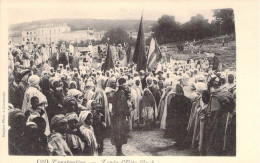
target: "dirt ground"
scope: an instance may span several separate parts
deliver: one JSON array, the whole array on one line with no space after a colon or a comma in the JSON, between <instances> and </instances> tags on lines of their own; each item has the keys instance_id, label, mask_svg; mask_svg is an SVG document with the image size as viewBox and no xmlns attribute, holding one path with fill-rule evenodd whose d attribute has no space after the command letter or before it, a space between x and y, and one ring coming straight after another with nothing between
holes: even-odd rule
<instances>
[{"instance_id":1,"label":"dirt ground","mask_svg":"<svg viewBox=\"0 0 260 163\"><path fill-rule=\"evenodd\" d=\"M184 150L178 150L174 145L175 142L169 138L164 138L163 135L163 131L159 129L155 129L151 131L133 131L129 133L130 137L127 144L123 145L122 150L123 148L123 153L127 156L178 156L193 155L192 151L190 149ZM103 155L106 156L115 156L116 152L116 151L115 147L111 144L111 139L107 137L104 141L104 150Z\"/></svg>"}]
</instances>

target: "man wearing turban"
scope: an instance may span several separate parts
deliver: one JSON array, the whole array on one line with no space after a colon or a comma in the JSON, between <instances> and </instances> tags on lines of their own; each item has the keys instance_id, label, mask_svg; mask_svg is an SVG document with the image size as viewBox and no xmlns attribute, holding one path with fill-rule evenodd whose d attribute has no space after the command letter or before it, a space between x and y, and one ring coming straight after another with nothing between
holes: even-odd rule
<instances>
[{"instance_id":1,"label":"man wearing turban","mask_svg":"<svg viewBox=\"0 0 260 163\"><path fill-rule=\"evenodd\" d=\"M79 123L81 126L79 128L81 134L83 138L84 139L82 139L85 144L85 146L83 152L84 155L93 156L99 155L98 154L97 150L98 148L98 144L95 136L93 126L92 128L93 122L93 116L91 112L89 111L82 111L79 116Z\"/></svg>"},{"instance_id":2,"label":"man wearing turban","mask_svg":"<svg viewBox=\"0 0 260 163\"><path fill-rule=\"evenodd\" d=\"M118 85L118 90L114 93L112 106L111 125L111 139L112 145L115 145L116 147L118 157L123 155L122 150L122 145L127 143L128 133L128 129L127 120L126 120L129 115L129 107L127 103L127 98L126 91L127 87L126 84L126 79L122 78L121 77L118 81L119 87Z\"/></svg>"},{"instance_id":3,"label":"man wearing turban","mask_svg":"<svg viewBox=\"0 0 260 163\"><path fill-rule=\"evenodd\" d=\"M49 137L49 142L48 140L49 146L53 147L52 148L52 155L63 156L69 156L73 155L65 140L66 140L66 131L68 127L68 122L65 116L61 114L58 114L53 117L51 121L51 127L52 133Z\"/></svg>"},{"instance_id":4,"label":"man wearing turban","mask_svg":"<svg viewBox=\"0 0 260 163\"><path fill-rule=\"evenodd\" d=\"M33 76L30 76L28 80L29 86L25 92L22 108L22 110L24 113L33 106L31 106L31 101L30 101L33 96L46 98L42 93L40 89L39 83L40 81L40 77L36 75L31 75Z\"/></svg>"},{"instance_id":5,"label":"man wearing turban","mask_svg":"<svg viewBox=\"0 0 260 163\"><path fill-rule=\"evenodd\" d=\"M78 125L79 119L78 115L74 112L68 112L70 113L66 113L66 118L68 122L68 129L66 133L66 141L70 149L74 156L81 155L83 154L84 146L84 144L78 135L80 134L79 130L78 129ZM65 103L63 104L72 102L73 101L63 102ZM70 99L65 98L65 101Z\"/></svg>"}]
</instances>

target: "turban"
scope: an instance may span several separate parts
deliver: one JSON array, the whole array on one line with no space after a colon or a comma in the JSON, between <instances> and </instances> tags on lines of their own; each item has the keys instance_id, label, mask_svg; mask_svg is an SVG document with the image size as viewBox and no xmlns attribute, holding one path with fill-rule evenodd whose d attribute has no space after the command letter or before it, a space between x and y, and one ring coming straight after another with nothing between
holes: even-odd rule
<instances>
[{"instance_id":1,"label":"turban","mask_svg":"<svg viewBox=\"0 0 260 163\"><path fill-rule=\"evenodd\" d=\"M51 77L50 76L49 81L52 85L55 79L56 78L58 77Z\"/></svg>"},{"instance_id":2,"label":"turban","mask_svg":"<svg viewBox=\"0 0 260 163\"><path fill-rule=\"evenodd\" d=\"M199 82L195 84L196 91L200 94L202 94L203 91L207 90L207 84L205 83Z\"/></svg>"},{"instance_id":3,"label":"turban","mask_svg":"<svg viewBox=\"0 0 260 163\"><path fill-rule=\"evenodd\" d=\"M136 84L136 81L141 81L140 77L134 77L134 79L133 79Z\"/></svg>"},{"instance_id":4,"label":"turban","mask_svg":"<svg viewBox=\"0 0 260 163\"><path fill-rule=\"evenodd\" d=\"M55 115L51 120L50 126L51 125L52 126L54 126L63 122L67 122L67 121L66 117L62 114L57 114L59 115Z\"/></svg>"},{"instance_id":5,"label":"turban","mask_svg":"<svg viewBox=\"0 0 260 163\"><path fill-rule=\"evenodd\" d=\"M134 74L134 78L135 77L139 76L138 72L134 72L133 76Z\"/></svg>"},{"instance_id":6,"label":"turban","mask_svg":"<svg viewBox=\"0 0 260 163\"><path fill-rule=\"evenodd\" d=\"M185 86L188 85L189 78L188 74L183 74L181 79L184 86L185 84Z\"/></svg>"},{"instance_id":7,"label":"turban","mask_svg":"<svg viewBox=\"0 0 260 163\"><path fill-rule=\"evenodd\" d=\"M145 74L144 70L141 70L140 72L140 76L146 75Z\"/></svg>"},{"instance_id":8,"label":"turban","mask_svg":"<svg viewBox=\"0 0 260 163\"><path fill-rule=\"evenodd\" d=\"M79 121L79 119L78 115L74 112L71 113L67 114L66 113L66 117L67 121L74 120Z\"/></svg>"},{"instance_id":9,"label":"turban","mask_svg":"<svg viewBox=\"0 0 260 163\"><path fill-rule=\"evenodd\" d=\"M84 94L80 91L76 89L71 89L67 92L67 96L75 96L73 97Z\"/></svg>"},{"instance_id":10,"label":"turban","mask_svg":"<svg viewBox=\"0 0 260 163\"><path fill-rule=\"evenodd\" d=\"M134 86L134 84L135 84L133 80L129 80L128 82L128 86Z\"/></svg>"},{"instance_id":11,"label":"turban","mask_svg":"<svg viewBox=\"0 0 260 163\"><path fill-rule=\"evenodd\" d=\"M8 103L8 110L13 109L14 109L14 106L10 103Z\"/></svg>"},{"instance_id":12,"label":"turban","mask_svg":"<svg viewBox=\"0 0 260 163\"><path fill-rule=\"evenodd\" d=\"M55 81L56 82L59 82L60 80L60 78L56 77L52 77L49 79L52 86L54 86Z\"/></svg>"},{"instance_id":13,"label":"turban","mask_svg":"<svg viewBox=\"0 0 260 163\"><path fill-rule=\"evenodd\" d=\"M166 81L165 79L165 87L167 87L171 86L171 80L167 79Z\"/></svg>"},{"instance_id":14,"label":"turban","mask_svg":"<svg viewBox=\"0 0 260 163\"><path fill-rule=\"evenodd\" d=\"M84 86L89 87L94 87L95 86L93 81L90 77L86 82L86 85Z\"/></svg>"},{"instance_id":15,"label":"turban","mask_svg":"<svg viewBox=\"0 0 260 163\"><path fill-rule=\"evenodd\" d=\"M86 123L85 122L85 121L88 115L92 113L89 111L81 111L79 117L79 122L81 125Z\"/></svg>"},{"instance_id":16,"label":"turban","mask_svg":"<svg viewBox=\"0 0 260 163\"><path fill-rule=\"evenodd\" d=\"M35 86L39 85L40 79L40 77L36 75L33 75L29 77L28 82L30 86Z\"/></svg>"},{"instance_id":17,"label":"turban","mask_svg":"<svg viewBox=\"0 0 260 163\"><path fill-rule=\"evenodd\" d=\"M99 76L97 80L97 87L102 89L106 87L105 86L107 78L106 78L103 76Z\"/></svg>"},{"instance_id":18,"label":"turban","mask_svg":"<svg viewBox=\"0 0 260 163\"><path fill-rule=\"evenodd\" d=\"M223 73L220 73L220 78L225 79L226 77L227 76Z\"/></svg>"},{"instance_id":19,"label":"turban","mask_svg":"<svg viewBox=\"0 0 260 163\"><path fill-rule=\"evenodd\" d=\"M71 95L67 95L64 99L64 106L68 105L70 101L75 101L76 103L76 101L75 97Z\"/></svg>"},{"instance_id":20,"label":"turban","mask_svg":"<svg viewBox=\"0 0 260 163\"><path fill-rule=\"evenodd\" d=\"M114 74L116 78L119 78L120 76L121 75L117 72Z\"/></svg>"},{"instance_id":21,"label":"turban","mask_svg":"<svg viewBox=\"0 0 260 163\"><path fill-rule=\"evenodd\" d=\"M29 69L25 69L27 70L22 70L19 74L22 79L23 77L31 72Z\"/></svg>"},{"instance_id":22,"label":"turban","mask_svg":"<svg viewBox=\"0 0 260 163\"><path fill-rule=\"evenodd\" d=\"M37 128L38 127L36 123L31 121L27 122L26 121L26 126L29 127Z\"/></svg>"},{"instance_id":23,"label":"turban","mask_svg":"<svg viewBox=\"0 0 260 163\"><path fill-rule=\"evenodd\" d=\"M116 82L116 78L114 77L112 77L108 79L108 81L109 83L114 82Z\"/></svg>"},{"instance_id":24,"label":"turban","mask_svg":"<svg viewBox=\"0 0 260 163\"><path fill-rule=\"evenodd\" d=\"M149 75L146 79L146 83L148 84L148 81L151 81L151 84L149 86L151 87L153 84L153 78L150 76Z\"/></svg>"},{"instance_id":25,"label":"turban","mask_svg":"<svg viewBox=\"0 0 260 163\"><path fill-rule=\"evenodd\" d=\"M63 74L62 72L61 77L67 78L67 76L64 72Z\"/></svg>"}]
</instances>

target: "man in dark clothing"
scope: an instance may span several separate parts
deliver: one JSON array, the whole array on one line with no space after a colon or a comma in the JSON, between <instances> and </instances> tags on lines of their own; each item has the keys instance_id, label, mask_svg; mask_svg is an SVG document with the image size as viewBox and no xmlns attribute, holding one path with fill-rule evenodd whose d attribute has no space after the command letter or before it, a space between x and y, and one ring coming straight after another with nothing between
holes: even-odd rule
<instances>
[{"instance_id":1,"label":"man in dark clothing","mask_svg":"<svg viewBox=\"0 0 260 163\"><path fill-rule=\"evenodd\" d=\"M64 53L66 52L61 52L63 53L60 53L59 59L59 63L64 65L63 66L63 67L67 67L66 66L68 63L68 54Z\"/></svg>"},{"instance_id":2,"label":"man in dark clothing","mask_svg":"<svg viewBox=\"0 0 260 163\"><path fill-rule=\"evenodd\" d=\"M62 108L63 103L64 99L63 93L62 86L59 80L58 81L54 81L52 85L52 88L49 93L49 97L47 97L48 105L48 110L47 110L49 121L51 120L54 115L61 114L65 114L65 112L64 108Z\"/></svg>"},{"instance_id":3,"label":"man in dark clothing","mask_svg":"<svg viewBox=\"0 0 260 163\"><path fill-rule=\"evenodd\" d=\"M122 145L127 143L128 133L128 124L127 120L126 120L129 115L129 107L127 103L127 97L128 97L126 89L127 89L126 83L126 79L122 78L121 77L118 81L119 85L118 89L115 93L113 97L112 111L111 122L111 140L112 144L116 146L117 154L117 156L121 156L125 154L122 153Z\"/></svg>"},{"instance_id":4,"label":"man in dark clothing","mask_svg":"<svg viewBox=\"0 0 260 163\"><path fill-rule=\"evenodd\" d=\"M214 71L218 70L219 64L219 60L217 56L215 55L214 54L213 62L213 66L212 70L216 70Z\"/></svg>"},{"instance_id":5,"label":"man in dark clothing","mask_svg":"<svg viewBox=\"0 0 260 163\"><path fill-rule=\"evenodd\" d=\"M46 126L46 124L45 120L41 117L35 117L32 122L28 123L27 124L25 131L25 154L28 155L35 155L39 156L40 155L45 156L49 155L48 148L47 138L45 134L44 134Z\"/></svg>"},{"instance_id":6,"label":"man in dark clothing","mask_svg":"<svg viewBox=\"0 0 260 163\"><path fill-rule=\"evenodd\" d=\"M184 93L182 88L180 85L176 85L176 95L172 98L170 102L170 106L167 110L167 115L166 119L167 129L172 131L172 135L176 142L178 149L182 149L184 147L183 145L184 139L187 134L187 132L186 128L188 124L190 111L192 106L192 103L190 99L184 96Z\"/></svg>"},{"instance_id":7,"label":"man in dark clothing","mask_svg":"<svg viewBox=\"0 0 260 163\"><path fill-rule=\"evenodd\" d=\"M24 113L22 113L22 111L18 109L12 109L8 110L8 116L9 126L11 127L8 132L8 136L9 142L8 140L9 146L9 154L12 155L23 155L26 153L24 152L25 146L24 142L25 138L24 136L25 120Z\"/></svg>"},{"instance_id":8,"label":"man in dark clothing","mask_svg":"<svg viewBox=\"0 0 260 163\"><path fill-rule=\"evenodd\" d=\"M105 124L104 109L99 103L95 103L97 104L94 104L94 108L92 112L93 114L93 127L97 142L99 144L98 151L98 155L101 156L103 152L104 143L105 133Z\"/></svg>"},{"instance_id":9,"label":"man in dark clothing","mask_svg":"<svg viewBox=\"0 0 260 163\"><path fill-rule=\"evenodd\" d=\"M24 95L26 88L27 90L28 85L27 80L30 73L30 70L24 70L20 72L15 76L15 81L9 85L9 101L12 105L13 103L14 108L18 108L21 109L22 107Z\"/></svg>"},{"instance_id":10,"label":"man in dark clothing","mask_svg":"<svg viewBox=\"0 0 260 163\"><path fill-rule=\"evenodd\" d=\"M144 71L142 70L141 69L140 74L141 79L142 89L143 89L147 87L146 78L147 77Z\"/></svg>"}]
</instances>

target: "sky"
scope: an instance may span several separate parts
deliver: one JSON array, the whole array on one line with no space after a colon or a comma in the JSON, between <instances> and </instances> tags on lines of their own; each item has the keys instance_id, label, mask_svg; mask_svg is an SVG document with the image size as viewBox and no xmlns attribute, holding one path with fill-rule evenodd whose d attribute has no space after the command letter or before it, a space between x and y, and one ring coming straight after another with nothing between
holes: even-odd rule
<instances>
[{"instance_id":1,"label":"sky","mask_svg":"<svg viewBox=\"0 0 260 163\"><path fill-rule=\"evenodd\" d=\"M73 1L69 0L61 1L48 1L50 0L41 1L35 0L17 1L12 0L7 3L8 9L8 25L15 24L25 22L29 22L37 20L60 18L82 18L105 19L140 19L142 13L143 11L143 18L146 20L158 20L161 16L165 14L175 16L177 22L184 23L190 20L191 16L195 16L197 14L202 14L206 19L213 20L213 15L212 8L195 7L192 5L188 5L184 3L173 2L161 0L162 1L116 1L103 1L99 0L91 1Z\"/></svg>"}]
</instances>

